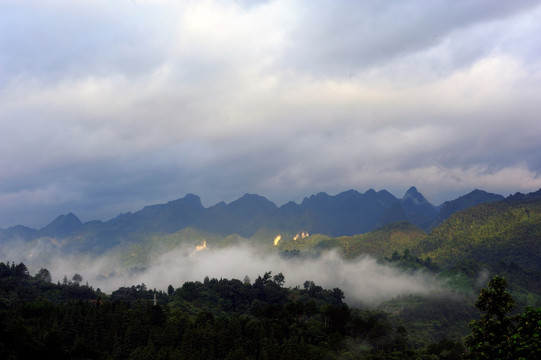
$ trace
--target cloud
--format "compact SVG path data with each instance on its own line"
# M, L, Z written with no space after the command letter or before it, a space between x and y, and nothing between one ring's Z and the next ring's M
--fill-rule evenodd
M133 271L119 266L118 258L112 254L94 258L83 256L68 256L59 254L47 239L43 239L32 247L18 247L16 257L8 257L16 262L23 261L34 275L43 266L51 272L54 281L61 281L65 274L70 279L76 273L81 274L84 281L97 288L109 293L123 286L137 285L143 283L152 289L165 290L170 284L176 288L188 281L202 281L206 275L212 278L243 279L247 276L254 281L257 277L270 270L273 274L284 273L287 287L303 286L304 282L308 280L328 289L339 287L345 292L347 302L351 304L374 305L402 294L416 294L429 296L435 293L440 293L446 289L432 276L421 272L405 273L396 268L380 264L372 257L360 257L353 260L344 260L335 252L325 253L318 258L286 259L275 253L265 253L257 249L246 245L195 252L193 247L181 247L165 253L154 250L144 270Z
M432 1L428 3L424 1L394 2L367 1L363 2L349 1L335 2L331 0L304 4L300 24L294 31L290 55L300 69L310 69L328 74L329 72L343 74L354 73L368 66L379 66L393 60L403 61L407 57L438 46L442 41L457 34L474 31L489 24L500 21L529 10L538 5L539 1L523 1L497 6L492 2L482 1L449 4L443 1ZM459 56L454 60L470 58L469 62L476 60L483 56L490 44L494 45L494 38L490 41L477 43L468 49L469 57ZM472 43L471 39L465 42L466 47ZM464 45L456 44L464 49Z
M199 194L207 205L232 200L247 192L259 193L280 204L322 191L335 193L348 189L387 189L399 195L412 184L431 195L431 200L437 203L486 185L488 191L531 191L541 188L538 138L541 133L536 117L541 109L539 41L541 7L534 0L497 4L481 1L453 4L418 1L403 3L361 2L235 1L90 1L74 3L59 0L46 2L5 1L0 6L0 44L0 228L16 224L43 226L59 213L76 212L83 220L108 219L123 211L133 211L147 204L171 200L190 192ZM503 176L518 170L525 178Z

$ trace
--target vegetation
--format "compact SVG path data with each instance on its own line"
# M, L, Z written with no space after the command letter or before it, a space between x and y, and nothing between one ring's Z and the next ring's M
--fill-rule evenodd
M227 246L245 241L257 244L263 252L277 251L284 257L313 257L334 248L347 259L368 253L386 264L408 272L429 272L448 284L453 291L434 296L402 295L375 308L353 308L344 303L344 293L340 288L324 289L308 279L302 287L285 288L283 275L268 272L254 279L208 279L169 286L166 292L150 289L144 284L122 287L106 295L88 285L80 274L74 274L55 284L49 271L43 267L32 277L23 263L0 263L0 358L21 359L41 357L115 359L354 359L524 359L541 358L541 243L541 193L531 195L517 195L502 201L486 203L455 213L428 234L408 222L400 221L361 235L334 237L318 234L296 236L294 231L279 233L274 227L261 227L248 238L234 234L226 237L190 227L172 233L140 232L134 227L135 241L121 243L116 249L122 264L128 267L146 266L156 256L182 246L188 253ZM72 216L66 216L48 230L50 234L69 233L82 225ZM178 204L145 208L140 215L150 217L165 213ZM107 226L123 225L128 216L121 216ZM249 216L238 209L238 217Z
M507 291L507 281L503 277L495 276L481 292L475 306L483 312L479 320L473 320L469 325L471 333L466 340L469 352L465 355L469 359L537 359L541 357L541 346L539 341L541 333L541 308L527 308L521 315L513 316L509 315L515 304L515 300Z
M52 284L45 268L32 277L24 264L0 264L0 357L8 359L25 359L45 356L58 358L135 359L297 359L388 358L392 359L441 358L438 354L446 351L454 353L462 349L462 343L444 339L427 347L422 347L410 340L408 326L398 318L384 311L372 309L352 309L343 302L344 294L339 288L327 290L310 281L306 281L302 288L284 288L284 275L267 272L251 283L249 279L240 280L214 279L205 278L203 282L188 282L175 290L171 285L167 292L149 290L144 284L117 289L108 296L87 285L65 279L63 283Z
M471 332L463 343L466 332L460 327L476 316L466 298L458 302L446 297L428 299L417 296L401 296L378 309L353 309L343 302L344 292L338 288L327 290L307 280L302 287L284 288L284 275L267 272L251 283L247 276L243 281L205 278L203 282L187 282L177 289L170 285L167 292L149 290L145 284L120 288L107 295L87 285L81 285L82 278L79 274L56 284L50 282L50 273L44 268L32 277L23 263L0 263L0 357L8 359L24 359L39 356L76 359L90 358L103 359L326 359L360 358L415 359L528 359L541 357L541 347L538 342L541 331L541 308L527 308L523 313L511 315L516 300L508 293L506 279L496 275L481 292L475 306L484 313L469 324ZM405 250L404 255L394 256L389 261L417 263L418 259ZM427 336L427 326L432 334Z
M462 259L472 259L489 264L494 264L500 261L519 263L528 271L541 271L541 265L539 259L541 255L541 199L534 198L527 201L516 201L512 199L498 202L482 204L454 214L446 221L431 231L433 232L415 248L415 252L429 256L433 259L445 265L452 265Z
M340 237L336 239L337 243L343 248L345 256L351 258L358 256L362 254L367 254L379 257L389 257L395 252L401 253L407 249L412 249L428 236L423 230L422 230L406 221L400 221L382 227L366 234L344 237Z

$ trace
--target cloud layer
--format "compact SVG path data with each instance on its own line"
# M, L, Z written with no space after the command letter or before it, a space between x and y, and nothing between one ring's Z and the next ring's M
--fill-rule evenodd
M280 204L321 191L333 193L349 189L387 189L399 196L413 184L435 204L478 188L504 194L541 189L540 169L541 101L541 5L539 1L494 2L482 0L452 3L440 1L410 1L406 3L374 1L164 1L23 1L7 0L0 3L0 228L18 224L42 227L60 213L74 212L84 220L107 219L120 213L196 192L207 205L235 199L247 192L258 193Z
M60 254L45 241L30 246L26 245L0 249L0 254L16 262L24 262L29 268L32 275L36 273L43 267L50 271L54 281L61 281L65 275L69 279L77 273L83 276L83 281L109 294L120 287L127 287L144 283L147 287L165 291L169 285L178 288L188 281L202 281L207 276L211 278L244 279L247 275L252 281L270 270L273 274L284 273L286 287L302 286L305 281L312 281L326 289L340 288L345 292L346 300L350 304L374 305L402 294L436 295L445 292L445 287L431 275L420 272L412 273L405 273L396 268L380 264L372 257L359 257L353 260L344 260L335 252L324 253L319 257L288 259L282 257L275 253L263 252L247 245L217 249L203 250L196 253L193 247L180 247L168 252L158 252L148 260L148 265L136 271L121 266L116 256L112 254L104 255L97 258Z

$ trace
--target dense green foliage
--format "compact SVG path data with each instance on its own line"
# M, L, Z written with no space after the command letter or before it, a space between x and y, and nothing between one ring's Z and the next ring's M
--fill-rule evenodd
M406 249L411 249L418 245L420 241L424 240L427 235L424 231L406 221L400 221L383 227L366 234L357 235L348 237L341 237L336 239L343 249L346 256L352 258L364 254L368 254L379 257L391 256L395 252L401 253Z
M428 238L422 241L416 249L416 253L421 253L443 264L451 265L462 259L474 259L483 263L492 264L502 261L520 263L522 267L528 271L541 271L541 265L541 203L541 199L534 198L523 201L517 201L513 199L479 205L454 214L446 221L434 229Z
M485 359L489 360L508 359L539 359L541 355L540 337L541 333L541 308L534 309L528 308L521 314L515 316L509 315L515 304L515 300L507 290L507 280L499 276L495 276L489 283L487 288L482 289L475 306L483 312L479 319L470 322L471 333L466 340L469 352L465 355L469 359Z
M410 340L408 326L398 318L379 310L353 309L343 303L344 293L338 288L327 290L307 280L301 288L284 288L284 275L267 272L252 283L247 278L243 281L205 278L203 282L188 282L176 289L170 286L167 293L149 290L144 284L116 289L108 296L87 286L66 279L64 283L51 284L48 272L42 269L34 276L30 275L24 264L0 264L0 357L7 359L27 359L39 357L73 359L298 359L387 358L391 359L440 358L439 354L458 353L462 348L459 342L443 339L423 349Z
M469 356L473 359L500 359L509 358L510 349L507 341L514 329L511 317L507 314L516 306L513 297L506 291L507 283L503 277L496 276L489 282L488 287L482 290L475 305L480 310L484 312L479 319L472 321L469 325L472 331L468 337L466 343L470 351Z
M460 327L475 316L472 305L465 299L457 301L446 295L429 299L417 296L401 296L387 303L378 310L349 308L343 301L344 293L338 288L327 290L307 280L301 288L284 288L284 275L267 273L253 281L204 278L203 282L187 282L177 289L170 286L167 293L148 289L145 284L120 288L107 295L65 277L63 283L50 283L50 272L43 268L34 276L30 276L25 264L0 264L0 357L8 359L27 359L46 356L64 359L238 359L338 359L355 358L378 359L456 359L464 356L474 359L528 359L541 357L539 338L541 331L541 308L527 308L522 314L510 315L515 302L506 289L507 283L502 277L494 277L480 294L475 306L485 313L478 319L470 322L471 333L468 337L466 353L461 339L466 332ZM405 251L403 255L394 255L390 261L404 264L418 263L419 259Z

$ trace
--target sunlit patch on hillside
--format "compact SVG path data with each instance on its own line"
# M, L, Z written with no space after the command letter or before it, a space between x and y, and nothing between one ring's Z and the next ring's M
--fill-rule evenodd
M293 238L294 242L295 241L299 239L304 239L308 237L309 235L309 233L304 231L302 232L300 232L296 234Z
M207 251L209 250L209 248L205 239L203 239L199 245L196 245L195 249L196 250L189 255L192 256L193 256L199 252L204 251L204 250Z
M196 250L194 251L198 252L204 250L209 250L209 247L208 249L206 241L204 238L201 243L201 244L196 246Z

